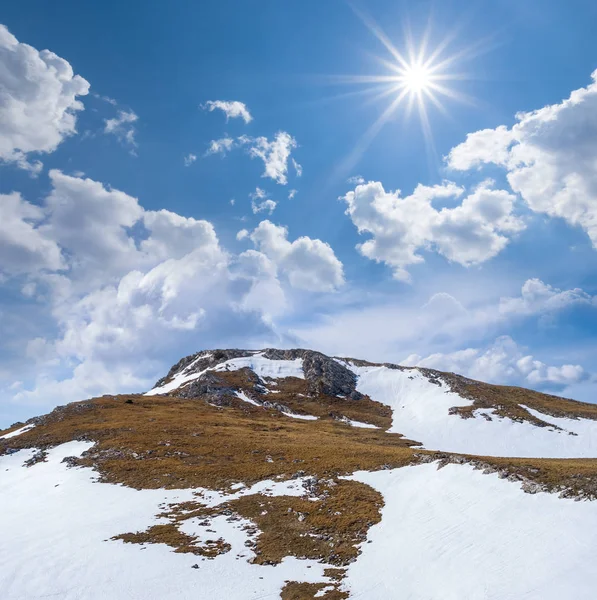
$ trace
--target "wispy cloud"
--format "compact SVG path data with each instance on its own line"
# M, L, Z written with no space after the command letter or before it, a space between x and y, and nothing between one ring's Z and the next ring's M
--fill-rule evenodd
M184 157L184 164L186 167L190 166L197 160L197 156L195 154L189 153L188 155Z
M267 198L267 193L261 188L257 187L255 191L250 194L252 210L254 214L267 211L270 215L276 209L277 203L272 200Z
M138 121L138 115L131 110L119 110L117 117L103 120L105 124L104 133L115 135L120 142L129 146L132 154L136 154L137 143L135 138L136 134L136 129L134 124Z
M227 121L232 118L242 118L247 124L253 120L253 118L245 104L239 101L228 101L216 100L214 101L207 101L201 108L210 112L217 110L224 112Z

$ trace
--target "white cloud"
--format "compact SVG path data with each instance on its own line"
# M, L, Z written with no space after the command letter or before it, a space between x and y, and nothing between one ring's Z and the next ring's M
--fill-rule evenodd
M423 358L418 355L410 355L401 364L431 368L462 374L478 380L501 384L520 384L534 386L556 387L576 383L586 378L586 373L580 365L565 364L558 366L548 365L525 353L510 336L502 336L486 349L470 348L450 353L437 353Z
M239 241L241 241L249 237L249 231L246 229L242 229L238 231L236 235L236 239Z
M237 281L242 281L249 284L242 297L238 302L238 306L242 311L260 312L269 323L272 318L283 313L288 306L287 299L278 276L278 270L276 264L263 253L253 250L247 250L238 256L231 268L233 278Z
M39 229L38 225L44 218L44 210L24 200L19 193L14 192L10 194L0 194L0 272L14 274L32 272L44 269L57 270L64 268L65 264L58 244L53 240L47 238Z
M513 132L503 125L495 129L487 129L468 134L465 142L452 149L446 159L450 167L457 170L467 170L485 163L495 163L501 165L506 165L509 159L510 149L515 140Z
M558 311L568 307L581 305L597 307L597 298L588 294L580 288L576 288L569 290L562 290L551 286L536 278L527 280L522 287L520 297L512 298L501 298L499 306L499 313L504 316L511 315L525 316Z
M107 273L118 274L125 272L137 264L139 253L136 248L135 242L129 234L128 230L143 217L143 210L136 199L118 190L108 189L101 184L88 178L84 179L69 176L57 170L53 170L49 173L53 188L46 200L47 221L38 228L42 234L65 249L73 258L72 268L90 277L97 276L103 279Z
M265 137L260 137L252 139L252 145L249 149L249 153L251 157L259 158L264 162L265 170L262 176L271 178L278 183L284 185L287 183L288 162L292 149L297 147L296 140L286 132L280 130L271 142Z
M338 260L330 246L320 240L303 236L292 242L288 241L288 230L284 227L275 225L266 219L261 222L249 237L261 253L265 254L289 280L290 284L294 287L311 291L331 292L343 285L344 280L342 263Z
M293 189L289 191L288 198L290 200L294 199L297 193L297 190L295 189Z
M184 157L184 165L187 167L191 165L197 160L197 156L195 154L189 153L188 155Z
M303 173L303 169L302 165L297 162L293 157L291 161L297 177L301 177Z
M448 181L432 187L418 185L411 196L401 197L400 192L386 192L380 182L371 182L358 186L343 198L348 205L347 212L360 233L369 233L373 237L356 247L363 255L378 262L384 262L393 268L395 278L409 281L407 267L424 261L420 250L434 250L448 259L465 266L479 264L495 256L508 244L510 235L524 228L523 223L512 215L515 197L506 191L492 189L491 182L486 181L462 199L457 207L438 210L433 205L433 201L458 199L464 195L464 189Z
M254 214L261 212L268 211L270 215L276 209L277 203L271 199L267 199L267 193L261 188L257 187L254 193L250 193L252 210Z
M4 25L0 25L0 152L0 161L10 162L30 171L35 176L42 168L40 161L30 162L28 154L33 153L51 153L67 137L76 133L76 113L84 108L78 97L88 94L89 82L74 73L70 64L49 50L40 51L17 40Z
M23 294L35 300L35 306L45 320L52 319L53 338L44 329L21 341L24 369L27 365L33 375L18 376L25 383L15 392L3 387L13 403L62 403L96 394L142 390L155 380L180 353L196 351L198 338L202 345L232 344L278 345L286 337L277 331L274 318L288 310L290 287L329 292L342 282L342 267L328 244L304 237L289 243L285 228L273 226L267 232L265 222L251 236L261 251L249 250L235 257L221 247L212 223L163 210L146 211L134 197L90 179L73 177L52 169L49 174L52 188L41 207L26 202L16 193L1 198L4 218L0 223L0 263L5 257L12 270L6 275L23 277L14 281ZM13 381L16 374L7 372L0 375L4 380ZM239 240L250 235L247 231L238 234Z
M242 147L247 147L248 154L253 158L260 158L266 167L261 177L268 177L282 185L287 184L288 164L292 150L297 147L296 140L286 132L279 131L271 142L264 136L255 138L244 135L234 138L227 136L210 142L209 146L204 156L218 154L224 156L233 150ZM294 166L298 176L303 170L297 162Z
M220 154L224 156L233 149L237 146L234 139L229 137L226 137L211 141L207 150L205 153L205 156L216 154Z
M252 210L254 214L267 211L269 215L272 214L276 207L277 203L271 199L267 199L263 201L258 203L252 200Z
M360 175L356 175L351 177L350 176L347 180L347 184L348 183L351 185L360 185L365 183L366 182L364 178Z
M226 116L227 121L231 118L242 118L247 125L253 119L248 109L245 104L239 101L225 101L218 100L214 101L208 101L201 107L211 112L217 109L222 111Z
M136 129L134 125L138 120L138 116L132 111L119 110L117 117L110 119L105 119L104 133L108 134L112 134L116 136L118 140L131 147L133 154L137 144L135 139L136 133Z
M558 104L546 106L536 111L517 115L518 122L510 129L503 126L470 134L465 142L454 148L447 158L448 166L457 170L467 170L485 163L493 163L506 169L509 183L513 190L520 194L531 210L551 216L563 218L572 225L583 227L597 249L597 70L592 75L593 81L589 86L573 91L569 98Z

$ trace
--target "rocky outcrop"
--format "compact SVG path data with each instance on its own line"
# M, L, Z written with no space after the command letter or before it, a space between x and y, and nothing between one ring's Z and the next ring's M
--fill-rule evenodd
M363 397L356 389L357 377L338 361L319 352L305 349L291 349L283 350L268 348L263 351L263 356L271 360L302 360L304 375L309 385L309 393L315 395L322 394L335 397L339 396L357 400ZM154 387L159 387L169 382L175 375L184 371L186 375L197 373L213 368L222 363L235 358L251 356L255 351L236 349L220 349L209 351L203 351L183 358L171 368L167 375L159 380ZM208 372L196 380L186 385L177 392L179 396L189 398L207 394L212 395L222 395L233 392L233 388L225 387L216 375Z
M274 349L268 349L263 352L265 357L274 360L294 360L300 357L303 361L303 370L305 378L309 383L310 392L314 394L324 394L332 396L342 396L357 400L363 395L356 391L357 378L354 373L341 364L336 360L316 351L301 349L282 350Z

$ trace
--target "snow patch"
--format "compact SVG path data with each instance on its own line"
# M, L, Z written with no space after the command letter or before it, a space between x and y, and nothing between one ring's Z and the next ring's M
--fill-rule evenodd
M529 411L539 418L559 426L568 431L536 426L526 422L520 423L507 418L501 418L488 411L482 411L491 420L484 418L481 411L475 411L475 417L466 419L448 413L451 407L470 406L472 402L451 391L444 382L433 383L417 369L392 369L382 366L357 367L348 363L343 363L358 376L357 390L392 408L392 427L387 431L401 434L408 438L422 443L427 449L461 453L509 457L582 458L597 457L597 421L582 419L556 419L535 411ZM578 434L569 435L568 430Z
M352 597L370 600L519 600L560 600L567 597L576 600L594 600L597 586L597 569L590 558L597 549L597 502L577 502L545 493L525 494L518 485L498 478L497 474L485 475L468 465L448 465L439 471L434 463L386 471L358 472L349 478L368 484L383 494L385 502L381 521L368 531L368 542L361 546L362 554L348 569L344 585Z
M194 366L198 361L206 358L210 358L213 354L210 353L199 356L182 370L174 375L170 382L164 384L156 387L144 394L146 396L168 393L177 389L183 385L201 377L205 373L211 369L206 369L199 372L190 372Z
M219 364L212 369L216 371L238 370L244 368L250 368L260 377L280 378L293 377L304 379L303 362L301 358L293 360L277 360L265 358L261 352L252 356L232 359Z
M209 371L217 372L238 370L247 367L254 371L260 377L278 378L293 377L304 379L303 362L300 358L293 360L274 360L265 358L262 352L257 352L250 356L237 358L228 360L198 372L190 372L199 360L213 356L210 354L204 354L200 356L172 377L171 381L160 386L155 387L143 395L167 394L199 378Z
M28 425L26 425L22 427L7 434L0 436L0 439L7 439L18 436L34 428L36 426L32 424Z
M236 396L240 399L246 402L255 406L261 406L261 405L249 397L242 391L241 392L240 390L235 392Z
M296 419L307 420L317 420L318 418L317 416L307 415L301 415L299 414L282 411L281 411L283 415Z
M358 421L350 419L346 417L342 421L354 427L364 428L375 429L379 429L379 427L372 424Z
M210 539L222 537L232 545L232 550L211 560L190 554L175 553L172 548L159 544L135 545L109 539L122 533L140 531L159 522L155 516L163 504L197 500L197 492L213 505L241 495L260 492L270 495L304 495L303 480L279 482L265 481L229 494L206 490L137 490L123 486L96 482L97 475L89 468L70 468L60 461L67 456L79 456L93 444L86 442L70 442L49 450L47 460L28 468L22 467L23 462L34 454L35 450L23 450L0 458L0 565L0 585L3 600L24 600L44 597L93 600L130 600L195 600L200 597L215 600L249 600L278 597L287 580L329 584L323 572L330 565L288 557L277 567L254 565L247 561L253 555L244 545L246 534L224 519L214 518ZM184 524L183 531L194 532L195 523Z

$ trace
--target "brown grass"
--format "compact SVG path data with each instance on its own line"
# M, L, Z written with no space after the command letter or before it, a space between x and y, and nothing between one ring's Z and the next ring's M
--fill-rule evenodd
M441 376L450 386L452 390L473 401L473 405L466 407L455 407L452 412L466 418L472 417L475 410L480 409L494 409L497 415L510 418L516 421L526 421L537 426L555 427L526 411L525 406L551 416L576 419L581 418L597 420L597 405L580 402L513 386L504 386L489 384L464 378L450 373L445 373Z
M169 488L202 487L225 489L235 482L242 481L247 484L279 476L289 479L294 473L331 477L363 469L376 469L383 465L402 466L411 460L413 442L383 431L354 428L332 420L303 421L285 417L278 411L253 406L238 399L231 399L229 407L214 407L201 400L166 397L119 396L112 398L98 398L58 409L43 419L39 426L17 437L0 441L0 454L8 448L15 449L33 447L44 449L75 439L93 440L96 444L79 463L96 468L104 481L120 483L136 488Z
M281 600L306 600L315 599L317 593L321 590L330 586L332 584L319 584L292 582L288 582L283 589L280 596ZM325 600L344 600L349 598L349 593L340 591L337 588L333 590L327 590L324 594L316 597Z
M241 389L257 402L276 403L288 407L291 411L301 415L310 415L325 419L339 419L343 417L372 424L387 430L392 424L392 411L388 406L372 400L367 395L359 400L335 397L323 394L311 395L308 381L296 377L279 378L274 380L267 378L262 379L271 393L261 393L259 385L255 386L255 376L249 369L217 373L218 377L227 385Z
M380 493L359 482L339 480L321 483L318 490L319 500L312 500L302 497L292 497L286 496L270 497L259 494L242 497L228 504L236 513L256 523L260 531L257 541L255 562L259 564L278 564L285 556L292 555L302 558L318 560L339 566L346 566L358 556L357 545L363 542L370 526L380 521L383 498Z
M190 536L180 531L175 525L170 523L155 525L142 532L121 534L112 538L114 540L121 540L126 543L145 544L165 544L175 549L174 551L178 553L190 553L203 556L209 558L213 558L230 550L230 545L226 543L223 539L211 540L206 540L201 546L198 542L196 537Z

